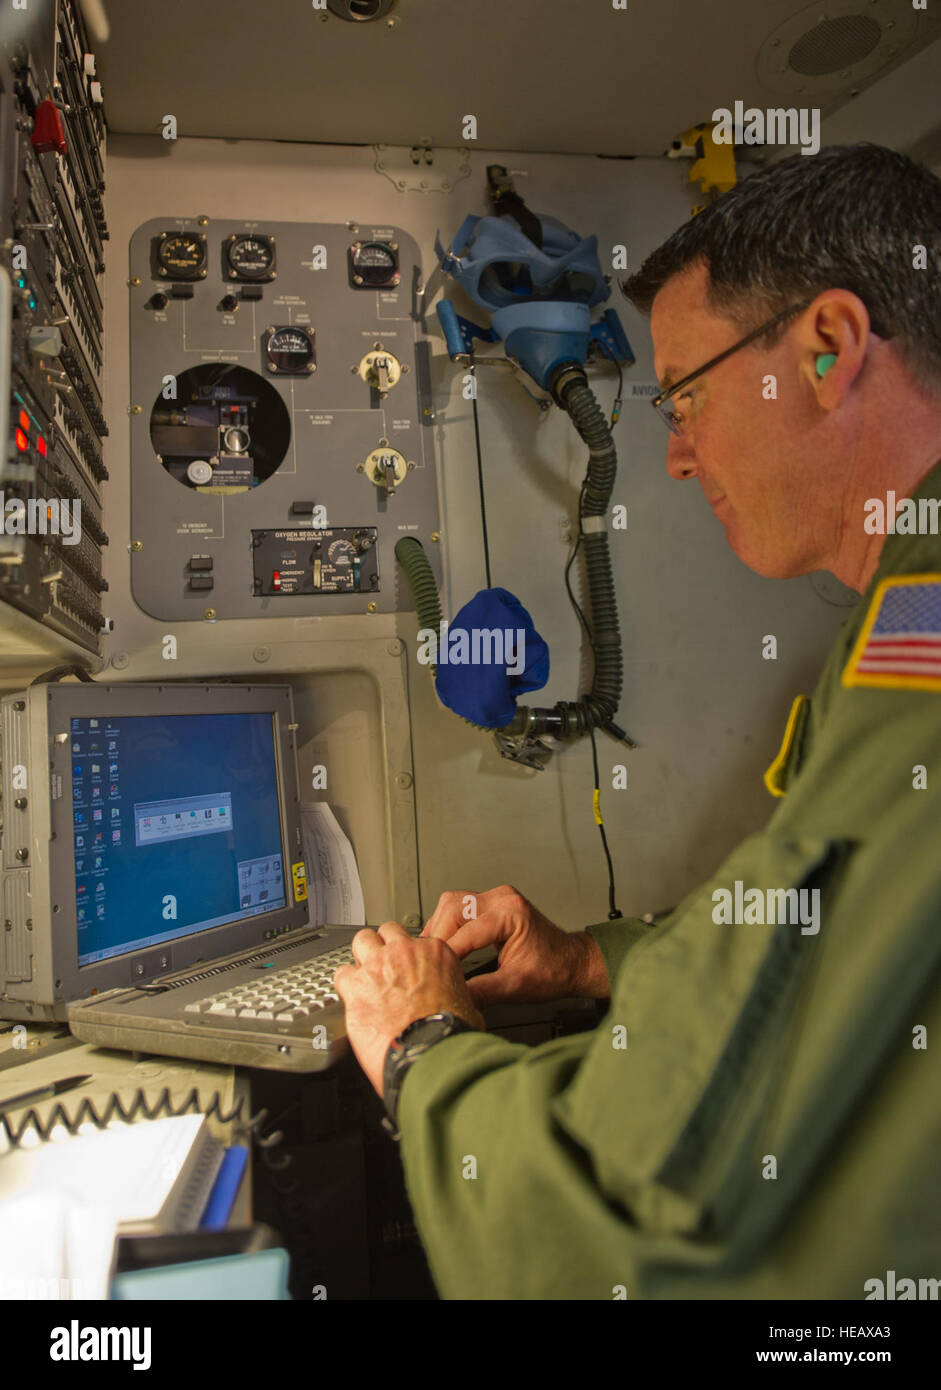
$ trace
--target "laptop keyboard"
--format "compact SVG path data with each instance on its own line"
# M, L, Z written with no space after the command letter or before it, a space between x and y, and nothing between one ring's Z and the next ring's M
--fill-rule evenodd
M284 1024L311 1018L340 1001L333 987L333 975L340 965L355 963L350 946L345 946L318 956L307 962L275 971L258 971L258 978L228 990L204 997L185 1005L184 1014L205 1016L248 1023L258 1021Z

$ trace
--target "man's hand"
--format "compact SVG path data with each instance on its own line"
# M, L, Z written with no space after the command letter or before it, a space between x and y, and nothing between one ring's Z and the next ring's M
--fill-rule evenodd
M594 998L609 998L610 986L600 948L586 932L566 933L547 919L512 886L506 885L481 893L447 892L441 895L436 910L425 926L421 936L446 941L459 959L492 944L500 948L497 970L466 982L475 1003L481 1006L498 1001L535 1002L579 995Z
M334 985L346 1007L346 1027L351 1046L363 1070L379 1096L383 1095L383 1067L389 1045L411 1022L434 1013L449 1012L482 1030L486 1025L467 989L458 958L444 940L413 938L397 922L385 922L377 930L363 929L352 938L351 949L357 965L343 965L335 972Z

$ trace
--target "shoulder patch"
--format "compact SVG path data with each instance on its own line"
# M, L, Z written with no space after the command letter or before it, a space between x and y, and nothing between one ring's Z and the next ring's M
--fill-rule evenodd
M841 677L843 686L864 686L941 691L941 572L887 577L878 585L853 650Z

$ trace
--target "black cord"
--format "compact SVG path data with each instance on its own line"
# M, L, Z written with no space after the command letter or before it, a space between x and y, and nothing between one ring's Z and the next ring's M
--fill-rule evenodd
M608 871L609 920L619 919L623 915L616 905L616 889L613 865L600 809L600 780L594 726L589 728L592 750L594 781L593 809L600 833ZM582 508L585 491L588 481L587 471L580 489L578 504L578 536L564 572L564 581L569 598L584 630L593 654L593 659L597 661L597 651L590 625L572 590L570 579L570 572L582 542ZM619 384L619 400L622 388ZM618 363L619 381L621 375Z
M589 728L592 750L594 777L595 803L594 809L600 833L608 870L609 890L609 920L619 919L623 915L617 907L615 899L615 883L613 865L600 810L600 782L594 726Z
M620 417L620 412L623 396L623 373L620 362L602 338L594 340L602 351L614 364L618 373L618 391L612 412L612 427Z
M173 1103L169 1087L164 1087L156 1100L150 1101L144 1088L137 1088L130 1102L125 1104L118 1093L112 1092L100 1111L88 1096L83 1098L74 1114L70 1114L62 1102L58 1102L44 1121L36 1108L31 1106L15 1124L6 1113L0 1114L0 1128L12 1147L19 1147L27 1134L34 1134L44 1141L49 1140L57 1126L63 1125L73 1135L78 1134L81 1126L91 1122L97 1129L105 1129L114 1118L118 1117L128 1123L135 1121L139 1114L150 1120L163 1116L180 1116L192 1112L201 1112L208 1118L216 1115L221 1125L233 1122L249 1131L255 1144L262 1150L269 1149L282 1142L283 1134L277 1131L264 1137L259 1133L268 1116L264 1109L251 1116L242 1115L245 1105L243 1096L239 1098L231 1110L223 1110L221 1094L216 1090L205 1107L201 1102L198 1088L194 1086L183 1102Z
M492 586L490 566L489 547L486 513L478 412L477 401L477 386L476 369L473 350L470 355L470 368L472 376L472 399L479 489L486 578L486 586L489 590Z
M69 675L75 675L81 682L90 683L95 683L92 677L85 668L75 664L67 664L55 667L37 676L30 682L30 686L57 681Z
M573 607L584 629L594 656L597 656L591 628L585 616L575 597L570 581L570 571L580 548L583 536L582 527L582 504L588 477L587 473L581 486L578 503L578 515L579 535L564 572L564 579L567 592Z

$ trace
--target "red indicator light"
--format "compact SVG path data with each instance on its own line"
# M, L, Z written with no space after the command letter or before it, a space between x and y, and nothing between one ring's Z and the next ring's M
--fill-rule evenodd
M29 446L28 438L22 429L17 427L15 435L16 445L18 450L23 451L27 450Z
M27 413L21 409L19 416L19 423L22 429L28 434L30 427L30 419Z
M272 587L276 590L280 590L281 586L280 572L274 570L272 577Z
M43 458L47 456L47 445L44 437L40 435L37 440L37 447L40 454Z

